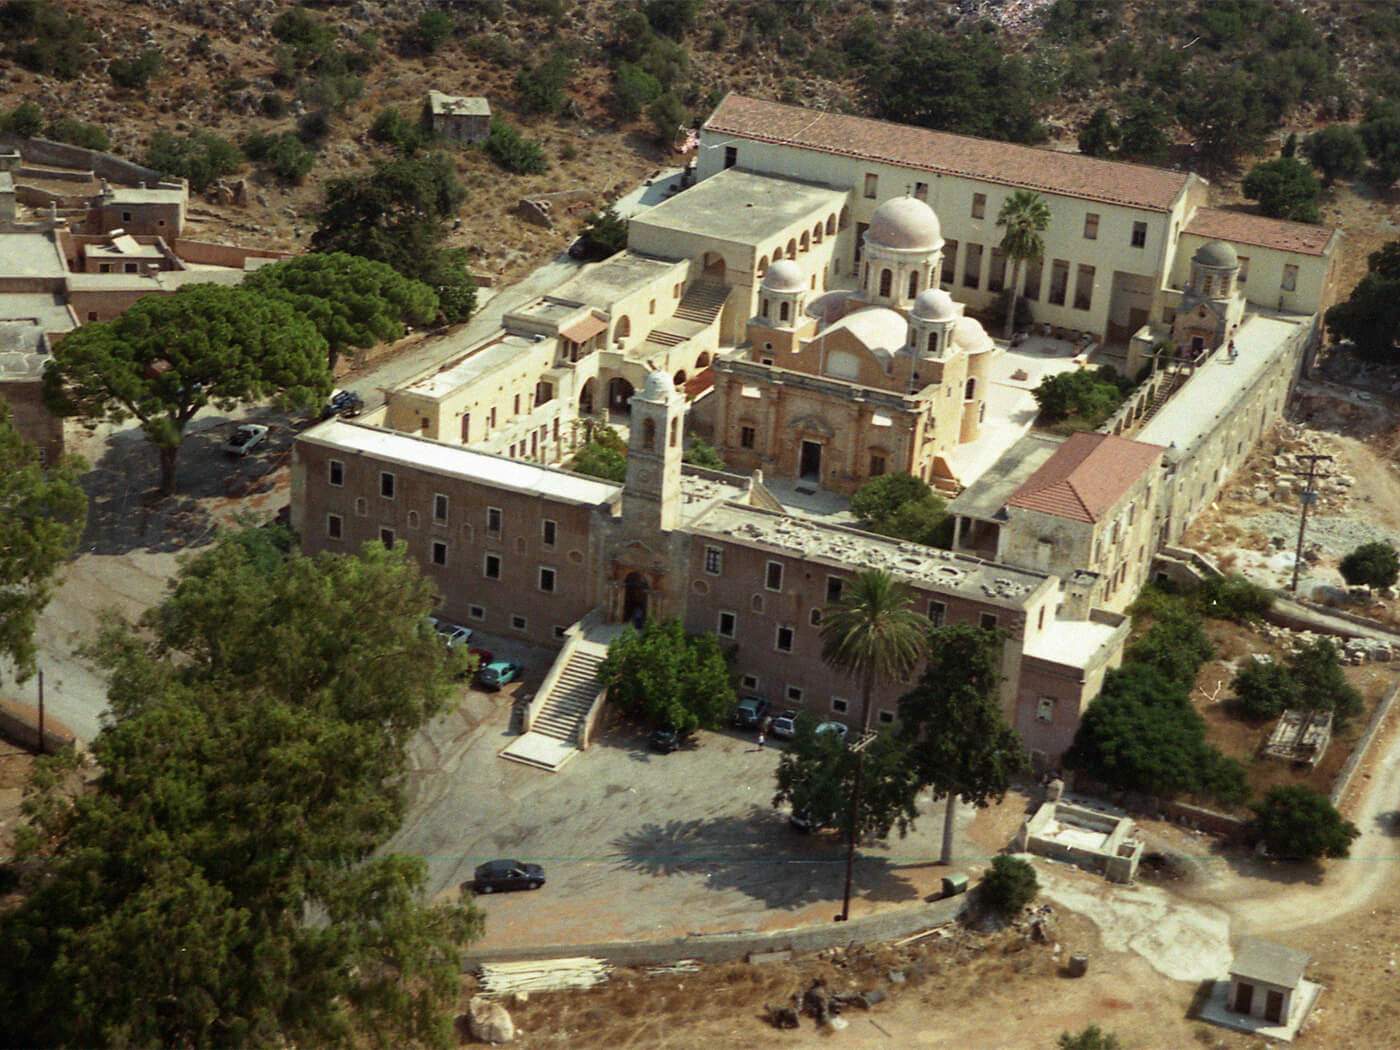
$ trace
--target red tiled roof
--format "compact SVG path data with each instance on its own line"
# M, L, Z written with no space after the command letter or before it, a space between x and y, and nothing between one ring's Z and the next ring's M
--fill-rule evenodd
M607 328L607 322L589 314L569 327L560 330L559 335L575 343L583 343Z
M693 399L714 386L714 369L707 365L703 370L688 378L683 385L683 391L687 398Z
M1123 494L1162 453L1162 447L1107 434L1079 432L1072 435L1007 501L1008 505L1088 523L1095 523L1114 506Z
M1185 227L1184 233L1241 244L1253 245L1295 253L1322 256L1335 232L1334 228L1280 220L1219 208L1202 207L1197 209Z
M730 94L725 98L703 127L708 131L768 142L797 146L828 153L875 160L933 172L1159 212L1168 210L1187 184L1189 174L1094 158L1078 154L981 139L853 116L806 109Z

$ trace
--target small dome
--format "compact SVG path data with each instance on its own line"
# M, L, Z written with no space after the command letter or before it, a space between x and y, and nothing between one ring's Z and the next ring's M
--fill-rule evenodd
M941 247L943 242L939 220L931 208L920 200L908 196L889 200L875 210L865 236L872 242L891 249L931 251Z
M945 321L953 319L958 316L955 303L947 292L939 288L928 288L919 294L914 301L911 312L915 318L927 321Z
M806 287L807 282L799 266L793 260L783 259L775 262L768 268L761 282L762 289L773 292L785 293L800 291Z
M645 382L641 396L643 400L662 402L670 399L676 393L674 383L670 375L663 371L650 372Z
M1193 256L1193 261L1204 266L1216 268L1232 268L1238 266L1238 259L1236 251L1231 245L1219 240L1213 240L1203 245Z
M979 353L995 349L995 345L981 324L973 318L964 316L957 320L953 332L953 342L955 347L963 352L970 354Z

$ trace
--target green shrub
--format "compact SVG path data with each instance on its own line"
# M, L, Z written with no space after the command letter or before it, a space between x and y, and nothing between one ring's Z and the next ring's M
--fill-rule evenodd
M690 448L683 453L683 461L690 464L704 468L722 471L726 469L725 461L714 448L699 438L694 438Z
M1047 423L1070 422L1078 429L1093 430L1116 411L1131 388L1132 382L1120 376L1108 366L1102 366L1097 371L1078 370L1045 377L1032 392Z
M577 450L569 466L572 471L617 482L625 481L627 469L626 460L627 448L621 437L610 426L598 426L593 429L589 440Z
M1243 624L1257 622L1273 606L1274 596L1272 592L1237 574L1220 577L1211 577L1203 583L1197 595L1197 600L1204 615L1211 618L1229 620Z
M1325 857L1342 858L1348 856L1351 844L1360 834L1355 825L1341 816L1325 795L1305 785L1281 785L1271 788L1265 798L1251 806L1256 816L1250 825L1250 833L1264 843L1272 855L1280 859L1296 861L1310 861Z
M652 103L648 110L659 140L664 145L669 145L674 142L680 129L689 126L690 115L687 109L674 94L668 91Z
M33 102L27 101L18 105L6 115L3 122L4 130L28 138L39 135L43 126L43 111Z
M46 131L46 137L55 141L62 142L93 150L104 151L110 147L110 140L105 130L96 125L84 123L72 118L64 117L50 124Z
M1395 548L1388 543L1378 541L1360 545L1345 556L1339 566L1339 570L1349 586L1388 587L1394 585L1400 573L1400 557Z
M425 12L419 17L416 28L416 41L425 53L431 54L437 51L452 35L456 27L455 19L451 13L440 8L436 8Z
M1259 719L1278 716L1285 711L1299 706L1301 691L1290 670L1283 664L1269 660L1250 659L1240 670L1232 681L1238 707L1245 717Z
M11 0L0 8L0 25L9 43L4 52L21 66L34 72L71 80L84 70L89 62L96 35L83 18L69 14L61 7L46 0Z
M586 217L581 236L583 244L584 258L592 260L601 260L617 253L627 247L628 223L610 206L601 211L595 212Z
M369 135L374 140L389 146L401 155L411 156L422 147L425 136L421 125L404 117L397 108L389 107L380 111L371 125Z
M573 75L574 61L564 52L556 50L537 65L520 71L514 83L514 87L522 112L528 114L537 113L551 115L556 115L563 109L567 100L566 90Z
M279 118L285 116L288 108L285 100L282 95L276 92L266 92L260 99L260 110L266 117Z
M1024 859L1002 856L993 859L990 869L986 870L978 887L978 897L983 906L1001 915L1014 916L1035 898L1039 888L1037 878L1033 866Z
M501 67L510 68L520 65L524 60L522 52L506 38L498 34L485 33L469 37L464 44L464 48L468 54Z
M108 75L116 86L129 89L144 89L153 75L159 72L163 66L163 61L159 52L152 49L146 49L137 55L127 58L119 58L111 60L108 65Z
M620 120L629 121L637 119L651 103L661 96L664 89L656 78L636 65L624 62L619 65L613 76L613 108Z
M287 132L280 134L253 133L244 141L243 150L247 157L261 164L282 181L293 184L300 184L315 165L315 154L306 148L296 135Z
M201 192L218 179L236 172L243 162L243 156L236 146L212 134L201 134L190 136L178 136L163 130L156 132L146 158L147 165L169 175L186 178L194 191Z
M486 152L502 169L515 174L541 174L548 168L542 148L537 141L527 138L500 118L493 117L490 124L490 131L483 145Z

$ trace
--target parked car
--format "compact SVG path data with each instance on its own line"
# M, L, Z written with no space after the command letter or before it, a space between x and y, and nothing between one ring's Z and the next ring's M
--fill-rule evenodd
M834 818L829 816L821 818L814 817L811 805L794 809L789 818L789 824L792 829L802 834L812 834L834 824Z
M837 740L844 742L848 736L849 728L846 724L836 721L827 721L818 725L814 731L815 736L834 735Z
M756 729L760 726L769 709L769 701L765 698L753 695L749 695L741 698L731 714L731 723L734 727Z
M478 674L478 683L483 689L494 690L517 679L522 671L522 666L518 662L507 660L492 662L483 667Z
M795 736L796 729L797 711L793 709L786 709L774 719L770 728L773 736L789 740Z
M246 455L265 440L268 433L268 427L260 424L239 424L223 446L223 451L229 455L241 457Z
M471 629L434 617L429 617L435 630L448 648L452 648L469 643L473 633Z
M667 754L679 749L685 745L688 735L667 726L660 726L653 731L649 739L652 750L662 754Z
M323 409L322 418L327 419L337 416L348 417L352 418L359 415L363 409L363 398L357 393L350 390L336 389L331 395Z
M472 888L476 893L488 894L498 891L506 891L526 889L537 890L546 883L545 871L540 865L511 859L501 859L487 862L475 868Z

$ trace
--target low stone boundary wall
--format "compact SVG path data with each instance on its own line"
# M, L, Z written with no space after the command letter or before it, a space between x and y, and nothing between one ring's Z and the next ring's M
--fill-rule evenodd
M40 751L37 710L30 705L8 701L0 701L0 736L32 752ZM76 741L74 734L60 723L46 717L44 729L44 752L49 754L74 746Z
M293 253L271 250L236 246L181 238L177 238L172 246L177 256L187 262L236 268L243 268L249 258L258 259L285 260L293 257Z
M617 966L659 965L689 959L712 963L741 959L752 953L790 950L796 953L811 952L830 947L893 940L956 920L968 906L967 893L933 903L890 911L843 923L833 922L781 931L701 934L661 941L621 941L502 949L468 953L467 970L480 963L587 957L603 959Z
M40 138L26 138L10 132L0 132L0 146L18 150L21 154L25 165L37 165L69 168L88 171L122 184L138 185L144 182L154 185L166 177L160 172L131 162L112 154Z
M1400 683L1397 683L1383 699L1376 709L1366 729L1339 774L1330 794L1330 800L1334 806L1339 806L1345 796L1364 757L1367 753L1380 727L1393 709L1397 697L1400 693Z

